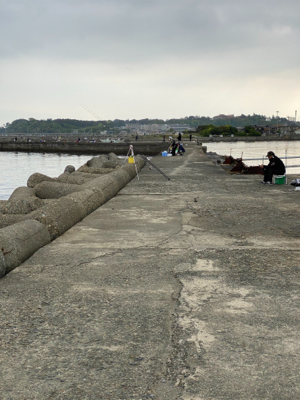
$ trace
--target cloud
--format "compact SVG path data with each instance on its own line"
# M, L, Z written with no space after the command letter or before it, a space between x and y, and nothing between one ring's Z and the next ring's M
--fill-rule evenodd
M91 102L103 110L104 118L134 116L135 112L143 117L155 117L161 110L165 110L165 119L169 113L189 114L188 107L196 114L219 114L222 101L230 113L237 113L241 104L250 111L255 107L260 106L262 114L273 107L274 98L270 103L268 93L274 93L281 88L289 88L289 92L279 93L276 100L290 105L296 102L291 84L299 81L299 0L280 1L262 0L153 0L146 2L138 0L59 0L2 0L0 18L1 88L6 92L6 100L2 101L3 115L16 115L20 111L37 110L38 114L63 113L68 117L77 103L84 102L92 108ZM253 87L265 95L268 105L255 98ZM244 97L242 102L238 100L238 96ZM65 104L72 104L71 109Z
M299 25L296 11L299 7L296 1L278 2L245 1L241 0L230 1L218 0L206 1L192 0L152 1L146 2L130 0L74 1L65 0L61 1L27 0L10 2L5 0L1 23L5 39L1 53L11 58L30 54L34 56L39 55L47 58L78 59L82 57L105 62L126 62L171 57L178 60L181 56L193 59L208 56L214 52L224 54L228 51L265 46L273 47L281 45L283 41L288 41L290 48L296 48L297 43L295 39L299 37Z

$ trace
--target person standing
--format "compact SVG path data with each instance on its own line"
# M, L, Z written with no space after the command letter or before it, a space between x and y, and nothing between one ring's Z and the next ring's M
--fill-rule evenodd
M178 136L178 140L180 143L181 140L181 136L182 138L181 133L179 133Z
M265 166L263 163L260 167L263 169L264 179L261 183L270 185L271 183L272 185L272 178L274 174L279 175L284 175L286 170L284 164L281 159L276 156L273 151L268 151L267 156L269 160L269 164Z

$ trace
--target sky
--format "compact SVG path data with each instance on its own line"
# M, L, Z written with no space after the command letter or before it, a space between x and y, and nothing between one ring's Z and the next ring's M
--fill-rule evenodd
M49 119L68 118L83 120L100 120L158 118L164 119L179 118L192 115L213 117L219 114L261 114L267 116L294 117L297 109L300 118L300 0L88 0L0 0L0 126L21 118Z

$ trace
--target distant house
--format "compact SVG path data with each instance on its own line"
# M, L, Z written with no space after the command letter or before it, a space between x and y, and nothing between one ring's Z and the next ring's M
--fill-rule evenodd
M262 133L260 134L264 134L266 126L262 125L255 125L253 126L256 131Z
M264 128L263 134L265 135L274 134L275 134L277 130L276 126L269 126L267 124Z
M132 130L132 131L136 131L140 129L140 124L136 123L126 123L126 128Z
M175 132L183 132L187 130L191 130L190 125L188 124L169 124L169 129L171 129Z

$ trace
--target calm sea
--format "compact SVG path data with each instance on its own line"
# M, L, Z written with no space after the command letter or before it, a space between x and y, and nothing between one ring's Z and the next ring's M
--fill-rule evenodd
M27 186L27 181L31 174L38 172L51 177L56 177L63 173L66 166L68 165L72 165L77 169L87 161L93 157L92 155L66 155L68 154L41 153L5 152L0 152L0 169L1 173L0 186L0 200L7 200L14 190L18 187Z

